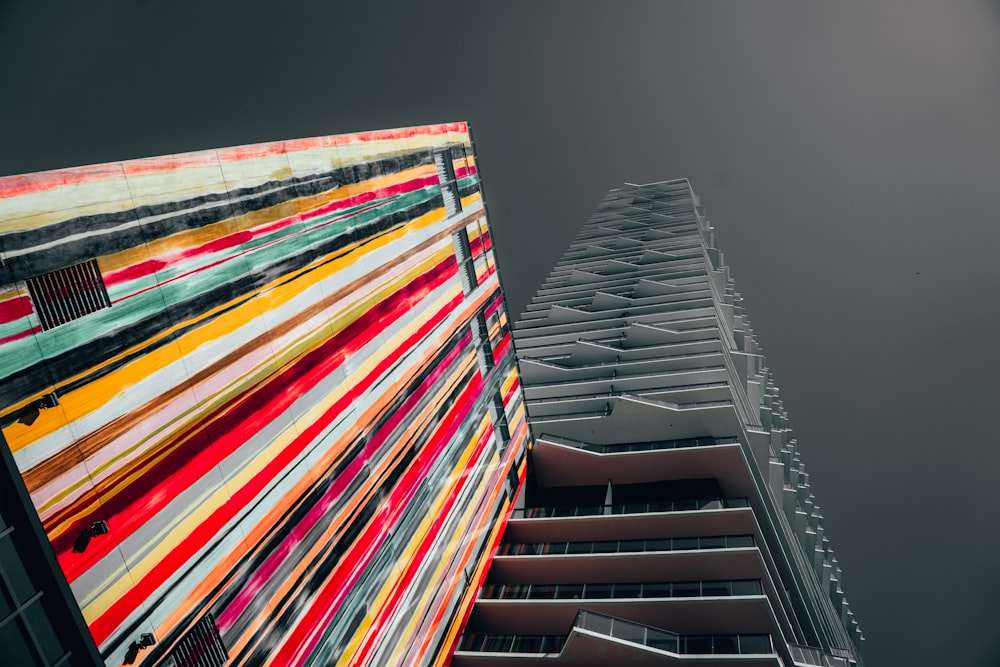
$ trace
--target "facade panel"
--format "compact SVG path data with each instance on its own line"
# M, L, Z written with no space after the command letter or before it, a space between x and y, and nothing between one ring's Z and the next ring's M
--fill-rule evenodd
M52 600L66 583L105 664L181 662L194 651L244 664L441 664L446 658L502 527L530 437L469 134L464 123L245 146L0 179L0 423L13 464L58 564ZM40 299L39 279L54 273L61 278ZM464 233L470 257L456 257L455 233Z

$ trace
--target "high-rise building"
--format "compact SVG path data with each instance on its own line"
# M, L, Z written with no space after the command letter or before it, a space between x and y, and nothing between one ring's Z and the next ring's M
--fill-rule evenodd
M530 438L470 137L464 123L244 146L0 179L0 661L6 665L280 665L331 664L444 665L484 575L524 472Z
M702 207L686 179L612 189L562 257L513 329L534 443L526 481L456 653L454 666L633 664L860 666L863 637L840 588L841 572L830 545L779 396Z

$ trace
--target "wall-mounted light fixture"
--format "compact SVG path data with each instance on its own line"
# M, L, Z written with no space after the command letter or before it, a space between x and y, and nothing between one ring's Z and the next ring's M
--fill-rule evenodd
M41 410L51 408L59 404L58 396L55 392L46 394L24 407L14 415L12 420L30 427L37 419Z
M150 647L156 644L155 636L151 633L144 633L139 636L139 639L134 641L130 644L122 664L129 665L134 664L137 658L139 651Z
M87 529L82 529L73 545L72 553L83 553L87 548L92 538L108 534L109 528L106 521L96 521Z

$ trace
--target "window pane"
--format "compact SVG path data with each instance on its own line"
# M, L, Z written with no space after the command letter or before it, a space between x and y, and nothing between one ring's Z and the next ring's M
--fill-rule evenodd
M713 638L713 652L717 654L737 654L739 651L736 636L717 636Z
M744 580L740 581L733 581L732 583L733 595L760 595L762 592L760 582L757 580Z
M740 653L766 654L772 652L770 643L770 639L768 635L743 635L739 637L739 645Z
M19 556L16 552L10 537L0 538L0 561L9 580L17 602L22 603L35 593L35 589L27 573Z
M672 592L674 597L697 597L700 593L700 582L677 582L672 585Z
M30 640L23 629L20 618L15 618L0 626L0 645L3 651L4 665L11 665L31 667L39 664L32 650L29 646Z
M741 536L733 536L728 538L727 545L730 548L750 547L754 546L753 536L747 535L743 535Z
M26 618L47 660L51 663L55 662L64 655L65 651L63 646L46 615L43 603L48 600L43 596L41 600L30 605L25 611Z
M729 582L703 582L702 587L702 596L727 596L731 595L731 591Z
M711 549L722 548L726 546L726 538L722 536L717 537L702 537L699 541L699 548L704 549Z

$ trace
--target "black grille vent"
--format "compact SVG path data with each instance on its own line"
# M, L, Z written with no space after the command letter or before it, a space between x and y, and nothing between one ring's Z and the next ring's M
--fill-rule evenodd
M44 331L99 310L110 307L111 303L96 260L93 259L26 280L30 296Z
M170 656L176 667L224 667L229 656L220 636L215 620L211 613L207 613L199 622L185 634L175 648L171 651Z

